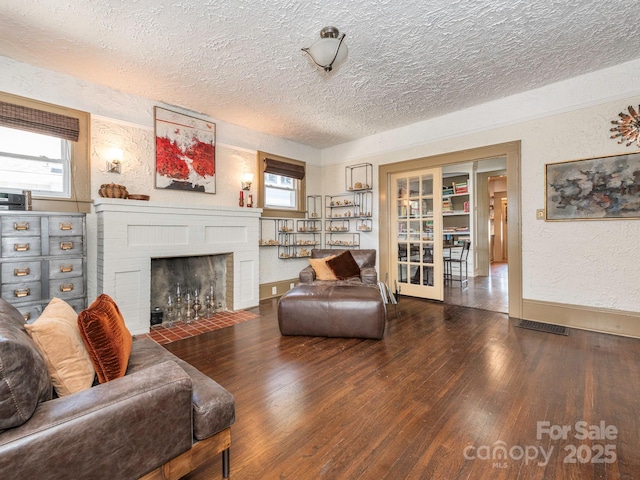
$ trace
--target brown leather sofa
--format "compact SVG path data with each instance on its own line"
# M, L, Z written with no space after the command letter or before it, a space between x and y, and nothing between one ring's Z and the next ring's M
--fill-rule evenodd
M230 425L235 421L235 405L233 396L217 383L151 340L134 339L126 376L59 398L53 398L52 388L44 359L24 328L22 315L11 305L0 299L0 470L2 480L35 479L147 479L178 479L217 453L222 453L224 478L229 476Z
M350 250L351 254L360 268L360 275L342 280L318 280L310 264L299 273L300 284L283 295L278 302L278 323L282 335L295 335L379 339L383 338L386 324L386 307L378 287L375 265L376 257L376 250ZM321 258L342 253L342 250L322 249L312 249L312 258Z

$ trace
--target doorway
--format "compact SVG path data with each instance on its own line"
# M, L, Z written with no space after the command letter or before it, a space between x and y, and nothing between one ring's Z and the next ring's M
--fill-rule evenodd
M450 176L461 171L469 172L471 195L471 214L468 220L472 245L471 254L466 265L469 269L469 278L465 285L456 282L450 283L445 282L444 295L444 303L500 312L508 314L508 215L506 158L499 157L443 167L443 176Z
M388 223L391 218L389 189L391 174L411 171L434 167L442 167L443 171L447 166L478 162L479 169L485 161L503 159L506 173L506 196L508 201L505 205L506 222L504 240L508 262L506 269L507 275L502 271L491 272L492 268L489 255L489 237L475 238L477 250L474 254L474 278L482 279L477 270L484 268L488 279L502 282L508 291L507 308L501 308L496 311L506 311L511 317L522 318L522 283L520 207L520 141L501 144L446 154L383 165L379 166L380 195L380 220L383 225ZM380 270L382 278L389 274L391 256L395 252L391 249L390 232L386 229L380 229ZM473 209L481 208L483 201L479 197ZM487 207L487 223L485 229L488 233L488 208L489 200L487 195L485 203ZM481 258L486 258L486 265L482 264ZM487 256L481 255L485 249ZM485 288L495 288L491 285Z

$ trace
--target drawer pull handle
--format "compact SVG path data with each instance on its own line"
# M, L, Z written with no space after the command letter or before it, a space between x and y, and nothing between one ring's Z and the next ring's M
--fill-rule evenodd
M73 249L73 242L60 242L60 248L63 250L69 250Z
M68 284L61 284L60 287L60 291L63 292L69 292L73 290L74 288L74 284L72 283Z
M18 298L20 298L25 297L30 295L30 289L28 288L24 288L26 289L20 289L14 290L14 296Z
M60 226L60 230L67 231L72 230L73 228L73 224L71 223L61 223Z
M26 243L28 244L14 244L14 251L21 252L30 250L30 244Z
M14 276L26 276L30 274L30 268L25 268L19 269L21 268L17 268L15 269L14 270Z
M68 273L73 271L73 265L62 265L60 268L60 272L63 273Z
M19 231L24 231L29 230L29 224L28 222L24 222L20 223L16 222L14 224L14 230Z
M31 316L30 312L26 312L28 313L23 314L24 321L27 322L30 320Z

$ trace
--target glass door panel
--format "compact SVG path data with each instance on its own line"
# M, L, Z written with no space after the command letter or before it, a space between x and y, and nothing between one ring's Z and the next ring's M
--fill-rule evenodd
M441 194L442 185L440 168L393 175L391 183L395 193L394 222L395 230L392 235L393 251L397 251L397 256L392 260L397 264L391 266L390 272L397 272L396 279L400 293L425 298L443 300L443 280Z

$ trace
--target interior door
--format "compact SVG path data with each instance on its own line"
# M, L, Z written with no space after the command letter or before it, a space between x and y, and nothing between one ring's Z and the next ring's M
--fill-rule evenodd
M429 169L391 175L391 187L390 198L394 198L391 215L392 223L391 246L391 264L389 270L400 294L443 301L442 196L442 173L440 168Z

